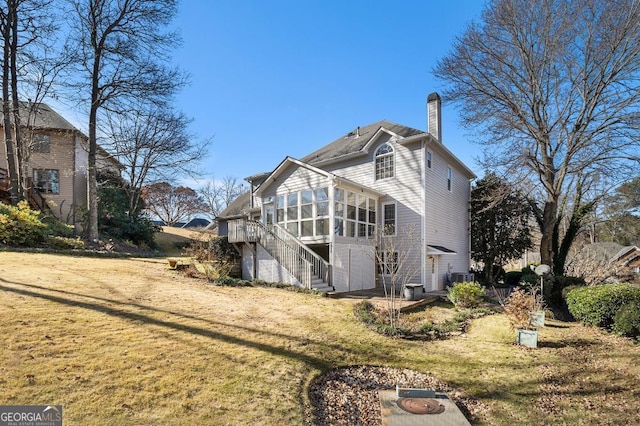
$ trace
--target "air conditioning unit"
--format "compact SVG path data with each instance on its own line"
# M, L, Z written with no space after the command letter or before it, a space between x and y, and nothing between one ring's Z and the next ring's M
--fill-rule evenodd
M452 281L455 282L474 282L474 274L472 273L455 272L453 273L452 274Z

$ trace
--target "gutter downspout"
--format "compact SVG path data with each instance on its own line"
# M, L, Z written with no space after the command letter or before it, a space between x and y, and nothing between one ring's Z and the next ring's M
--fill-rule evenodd
M421 143L421 185L421 217L422 215L421 232L422 245L421 256L421 268L423 289L426 293L427 273L427 262L426 223L426 148L426 144L424 138Z

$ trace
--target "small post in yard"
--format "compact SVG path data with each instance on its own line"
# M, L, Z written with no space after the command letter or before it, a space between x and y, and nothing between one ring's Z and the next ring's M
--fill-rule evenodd
M544 300L543 281L543 276L551 271L550 265L542 264L538 266L537 266L534 271L540 278L541 282L541 296Z

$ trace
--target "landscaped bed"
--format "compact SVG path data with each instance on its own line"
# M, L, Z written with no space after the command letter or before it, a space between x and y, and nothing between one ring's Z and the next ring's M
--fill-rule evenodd
M120 424L300 424L312 420L311 387L314 380L340 367L363 366L407 369L434 379L477 404L466 403L477 424L640 424L640 394L636 385L640 380L640 348L631 341L573 323L550 322L541 330L538 350L517 347L505 316L497 314L471 320L464 334L441 340L420 341L391 338L369 329L354 316L351 302L273 288L213 286L168 269L167 259L81 258L61 255L1 252L0 257L0 376L0 405L63 404L65 425Z

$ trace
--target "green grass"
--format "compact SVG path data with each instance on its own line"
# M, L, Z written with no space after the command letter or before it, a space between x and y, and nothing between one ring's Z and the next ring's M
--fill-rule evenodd
M0 252L0 334L4 337L0 349L0 405L41 404L63 404L65 425L303 424L306 388L313 378L335 367L366 364L403 367L429 373L490 408L479 412L478 424L630 424L639 422L640 348L632 342L577 325L554 321L540 332L538 350L516 347L506 319L499 314L473 320L465 335L439 341L415 342L388 338L371 331L354 317L352 302L271 288L213 286L168 269L165 259L123 259L85 258L46 254Z

